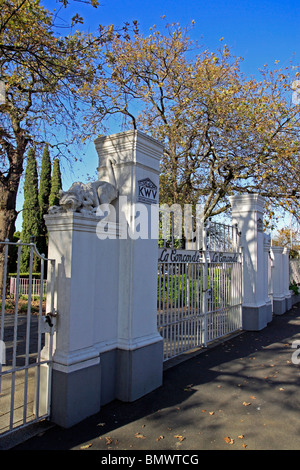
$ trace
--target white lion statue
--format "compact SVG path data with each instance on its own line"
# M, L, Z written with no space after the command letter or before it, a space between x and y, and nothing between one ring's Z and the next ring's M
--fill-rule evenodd
M59 202L59 206L54 206L50 207L49 214L67 212L77 212L85 214L89 214L96 213L97 209L100 204L109 204L118 197L118 192L113 166L116 162L112 159L108 159L107 165L108 171L109 181L97 181L84 184L85 183L77 182L73 183L68 191L60 191L59 194L60 198Z

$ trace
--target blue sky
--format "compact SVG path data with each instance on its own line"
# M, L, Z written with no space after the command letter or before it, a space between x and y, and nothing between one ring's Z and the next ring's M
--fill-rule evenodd
M77 11L82 14L87 28L94 31L98 24L112 24L120 27L124 22L137 20L141 31L145 34L149 33L149 28L155 24L159 27L163 22L160 16L165 15L168 22L178 22L183 26L190 24L194 19L195 25L192 37L210 49L214 50L219 47L219 39L224 36L224 41L232 50L234 54L245 58L243 68L246 74L254 73L266 63L272 65L276 59L283 63L287 63L295 52L298 63L300 59L300 0L255 0L249 1L239 0L191 0L184 2L177 0L145 0L141 1L119 0L99 0L99 5L97 9L73 1L68 8L60 10L60 16L65 19L72 17L73 12ZM41 2L53 9L59 5L56 0L45 0Z
M248 76L252 75L257 76L258 70L263 67L266 63L272 68L276 59L283 66L288 64L294 55L294 64L300 64L300 0L254 0L250 1L236 0L190 0L186 2L175 0L141 0L137 1L127 0L99 0L99 5L97 9L83 3L70 0L70 4L67 9L61 8L61 4L54 0L41 0L42 5L50 10L59 9L57 22L65 26L76 11L84 18L84 29L94 32L99 24L121 26L126 22L138 21L140 31L144 34L148 34L150 27L156 24L159 30L166 23L161 18L164 14L168 23L179 22L181 26L189 25L194 19L195 23L191 37L210 50L215 51L220 45L220 37L224 38L223 42L229 47L234 55L243 57L241 69ZM97 165L97 157L92 141L87 147L85 163L74 165L73 174L68 170L63 171L63 181L64 189L68 188L76 178L84 181L85 175L94 175ZM20 219L16 228L20 229ZM18 201L22 200L22 194Z

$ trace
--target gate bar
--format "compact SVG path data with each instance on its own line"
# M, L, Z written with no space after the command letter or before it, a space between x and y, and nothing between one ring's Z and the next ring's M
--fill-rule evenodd
M1 342L0 347L2 348L1 355L1 356L4 354L3 350L4 346L4 327L5 305L6 292L7 272L8 250L8 245L5 245L4 250L4 264L3 277L2 298L1 324L0 331L1 335L0 338ZM1 357L0 366L0 375L2 371L2 357ZM1 392L1 384L2 386L1 374L0 376L0 394Z
M23 424L26 424L27 408L28 382L28 374L29 356L30 334L30 324L31 306L32 284L33 259L33 246L31 246L30 249L29 273L29 286L28 295L27 316L26 339L25 364L25 373L24 396L23 420Z

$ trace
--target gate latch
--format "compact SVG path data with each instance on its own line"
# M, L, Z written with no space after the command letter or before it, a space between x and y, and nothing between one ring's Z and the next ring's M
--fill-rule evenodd
M206 292L207 296L207 299L211 300L212 296L212 290L210 287L209 290L208 288Z
M41 317L41 333L54 333L52 332L56 331L56 321L58 313L55 310L55 313L49 312L51 313L48 313L44 316Z

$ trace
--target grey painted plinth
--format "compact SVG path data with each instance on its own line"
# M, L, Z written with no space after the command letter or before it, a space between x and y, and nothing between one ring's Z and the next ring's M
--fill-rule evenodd
M162 386L163 362L163 341L158 342L132 351L119 349L115 349L104 352L100 354L101 371L101 407L116 399L127 402L135 400L150 392L158 387Z
M274 315L282 315L287 312L286 303L286 299L284 298L282 299L274 299L273 302L273 309Z
M300 302L300 294L292 294L291 299L292 306Z
M100 411L100 399L101 377L100 363L86 368L67 373L54 369L52 377L52 392L51 415L51 421L65 428L71 427L84 419Z
M118 349L113 349L108 351L100 353L101 373L101 406L105 405L116 399L116 382L117 378L116 369L118 353Z
M290 296L286 298L286 311L288 311L292 308L293 304L292 297Z
M261 330L266 327L268 323L272 320L272 306L267 304L259 307L252 307L242 306L242 329L249 331L257 331Z
M116 398L125 402L131 402L154 390L162 385L163 369L163 341L159 341L150 345L132 350L118 350L117 376L116 391Z
M99 412L102 406L116 399L126 402L132 402L161 386L163 375L163 340L134 350L114 349L100 354L100 363L86 368L67 373L54 369L52 379L52 394L51 421L65 428L69 428L90 416Z
M271 301L270 303L266 304L265 307L266 315L266 319L267 323L270 323L272 321L273 317L273 309Z

